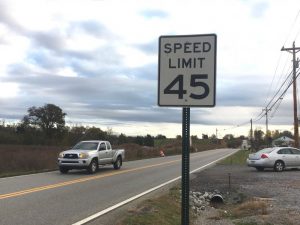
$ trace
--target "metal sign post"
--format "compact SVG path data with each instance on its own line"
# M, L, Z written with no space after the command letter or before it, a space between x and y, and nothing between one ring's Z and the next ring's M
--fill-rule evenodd
M189 223L189 175L190 167L189 169L190 163L190 151L189 147L190 145L189 141L190 133L190 108L183 108L182 113L182 192L181 197L182 201L181 218L181 224L184 225L188 225Z
M183 107L182 116L182 218L182 225L189 225L189 192L190 140L190 107L214 107L216 98L216 50L217 36L214 34L201 34L199 35L189 35L161 36L159 39L159 48L158 93L158 105L168 107Z

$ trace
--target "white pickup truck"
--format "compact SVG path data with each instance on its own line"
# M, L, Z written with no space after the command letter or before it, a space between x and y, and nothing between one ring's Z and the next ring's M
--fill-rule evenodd
M110 142L106 141L96 140L89 141L82 141L78 143L71 149L60 153L58 159L58 163L59 169L61 173L66 173L72 169L86 169L90 173L95 173L98 169L100 165L113 164L114 169L120 169L123 161L125 157L125 153L124 149L113 150L111 146Z

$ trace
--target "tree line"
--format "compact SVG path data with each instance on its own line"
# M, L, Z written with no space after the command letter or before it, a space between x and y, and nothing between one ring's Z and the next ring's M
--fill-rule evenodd
M118 135L114 134L111 129L104 131L96 127L72 126L74 127L66 126L65 119L66 114L60 107L53 104L46 104L41 107L30 107L27 111L27 113L18 124L11 125L0 124L0 144L40 145L67 146L72 146L79 141L86 140L97 139L108 140L114 145L119 145L127 143L135 143L144 146L154 146L155 140L161 140L166 139L166 136L160 134L155 137L150 135L133 137L122 134ZM273 140L283 136L293 138L292 132L287 131L279 132L278 130L274 131L270 131L266 134L260 130L254 130L252 146L257 149L263 146L270 146ZM247 139L247 137L243 136L236 138L231 134L227 134L223 138L227 146L236 148L241 145L242 140ZM214 134L210 138L207 134L202 134L202 139L209 139L219 143L219 138L218 140ZM198 140L198 136L192 136L192 140ZM181 139L181 135L177 135L176 139Z
M11 125L6 125L4 121L0 126L0 144L9 144L32 145L44 145L67 146L72 146L79 141L95 139L99 140L108 140L114 145L119 145L127 143L135 143L144 146L154 146L154 139L166 139L165 135L158 135L154 137L150 135L131 137L124 134L114 135L111 129L104 131L96 127L92 127L76 126L72 127L66 126L65 119L66 114L60 107L53 104L46 104L41 107L36 107L34 106L29 108L20 123Z
M273 141L279 138L284 136L288 137L292 139L294 138L292 133L289 131L281 131L277 130L273 131L268 131L267 135L261 130L260 129L256 129L253 133L252 142L253 148L257 150L263 147L268 147L272 146ZM249 137L246 137L242 135L240 137L236 138L231 134L226 134L223 138L223 139L226 143L228 147L236 148L240 146L242 142L242 140L244 140L248 139L250 144L251 142L251 135L249 132Z

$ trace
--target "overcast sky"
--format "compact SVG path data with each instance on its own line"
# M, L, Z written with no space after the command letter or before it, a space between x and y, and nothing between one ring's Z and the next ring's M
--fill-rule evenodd
M0 0L0 119L7 121L18 121L25 115L28 108L32 106L42 106L47 103L53 103L62 108L67 114L66 122L70 125L93 125L102 129L112 128L114 132L129 135L161 134L171 137L181 134L181 108L162 108L157 106L158 60L158 38L162 35L216 34L218 42L217 47L217 92L216 108L191 109L191 131L193 135L212 134L218 129L218 135L223 136L228 133L248 134L249 124L240 128L232 128L258 117L262 110L273 96L291 70L292 54L280 51L282 46L291 47L293 42L300 48L300 0L187 0L183 1L165 0L118 0ZM277 111L273 110L275 114L270 121L271 129L287 129L291 131L293 122L291 90L289 90ZM264 118L254 124L254 128L264 129Z

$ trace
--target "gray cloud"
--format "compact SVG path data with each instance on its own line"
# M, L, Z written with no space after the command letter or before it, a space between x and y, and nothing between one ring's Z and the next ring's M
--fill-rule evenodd
M58 52L62 49L64 48L65 44L64 38L65 39L64 35L60 33L60 30L51 30L53 31L43 32L32 32L30 33L30 37L33 41L33 46L35 47L39 47L49 49L49 50Z
M164 18L168 17L168 15L165 11L159 10L153 10L155 9L151 10L147 9L148 10L143 10L141 13L143 17L144 15L144 17L149 19L154 18Z
M44 69L49 69L47 70L53 71L58 68L65 66L68 64L67 60L65 57L54 54L54 52L44 48L33 48L33 49L29 51L27 56L26 58L28 62L29 63L35 65ZM18 70L17 68L20 66L16 65L12 65L10 70Z
M67 29L67 33L71 35L77 34L79 32L77 31L82 31L90 35L101 38L115 38L113 35L103 24L99 23L99 21L90 20L86 20L84 21L80 21L72 22L69 24L69 28Z
M122 40L112 31L96 20L72 21L67 25L67 29L59 28L43 32L27 30L19 25L8 13L8 9L0 4L0 22L6 26L12 31L28 38L31 42L31 46L24 61L10 65L8 72L9 77L1 78L1 81L18 83L20 90L19 95L12 100L0 101L2 107L0 117L14 119L22 117L30 106L41 106L48 102L56 104L66 111L71 120L101 121L105 123L109 121L122 124L132 122L181 123L181 108L157 108L157 64L155 63L135 68L126 67L122 62L122 57L115 48L115 43ZM191 119L192 123L210 125L218 123L225 124L229 120L222 115L221 110L218 106L228 107L235 106L245 107L256 106L263 106L266 98L262 93L268 88L269 82L258 76L247 77L237 80L220 71L217 79L217 107L213 109L192 109ZM66 49L66 43L68 39L82 33L109 41L105 46L90 51L72 50ZM149 55L157 55L158 49L158 40L153 40L148 43L134 45L129 47L136 48ZM146 19L167 18L168 14L160 10L145 10L140 13ZM281 106L275 121L285 122L289 119L290 111L285 109L289 104ZM262 17L269 6L264 3L258 3L253 8L253 16ZM68 77L58 76L58 72L65 68L70 68L77 73L80 77ZM233 112L237 117L239 112ZM219 116L209 117L213 114Z
M6 81L19 83L21 90L31 98L34 99L39 96L43 96L44 99L66 103L69 102L77 102L87 104L92 108L111 107L115 109L114 105L130 107L132 109L154 105L156 100L155 95L156 93L154 88L157 82L153 81L140 80L138 87L136 84L137 80L126 78L126 76L122 75L117 76L112 74L105 77L101 76L89 77L65 77L52 75L47 73L43 74L33 71L24 65L16 65L10 72L12 76L4 80Z
M265 101L267 96L262 95L262 92L257 90L266 90L269 86L268 81L263 79L259 76L252 75L254 76L245 77L244 79L239 79L238 83L234 78L230 79L221 78L221 80L217 80L217 95L217 104L221 106L252 106L263 105ZM262 81L259 83L256 81L258 80Z
M252 16L256 18L258 18L263 17L265 13L269 7L269 4L266 2L262 1L262 2L255 3L253 7L252 8Z
M133 68L127 69L129 68L124 68L123 72L130 77L131 77L138 80L141 79L149 80L153 80L157 81L158 77L158 68L157 64L149 64L141 67Z
M54 103L66 109L69 116L73 118L83 118L85 117L96 120L100 118L105 120L118 121L126 123L126 121L147 122L163 122L176 123L181 122L181 111L173 108L162 108L156 107L157 103L157 81L153 74L156 72L156 65L147 66L133 70L123 74L112 73L112 74L90 76L74 77L68 77L56 76L50 73L42 74L32 70L24 65L15 65L14 70L11 71L12 76L4 81L18 82L26 99L32 99L32 102L25 104L30 106L39 104L42 105L46 102ZM258 90L265 89L266 83L262 83L258 86L254 82L254 76L243 79L238 83L223 78L217 90L217 106L243 106L247 107L261 105L263 106L265 99ZM195 108L196 116L192 116L193 123L211 125L217 122L225 125L226 119L220 115L220 118L206 119L209 115L217 111ZM82 104L82 108L77 106ZM147 76L151 76L150 80Z
M0 23L4 24L5 25L11 30L17 33L19 33L21 34L26 32L26 30L21 26L8 14L9 10L9 8L7 6L8 3L4 1L5 2L0 2Z
M158 40L153 40L152 42L144 44L136 45L136 47L140 49L140 50L144 52L152 55L155 54L155 56L158 52Z

